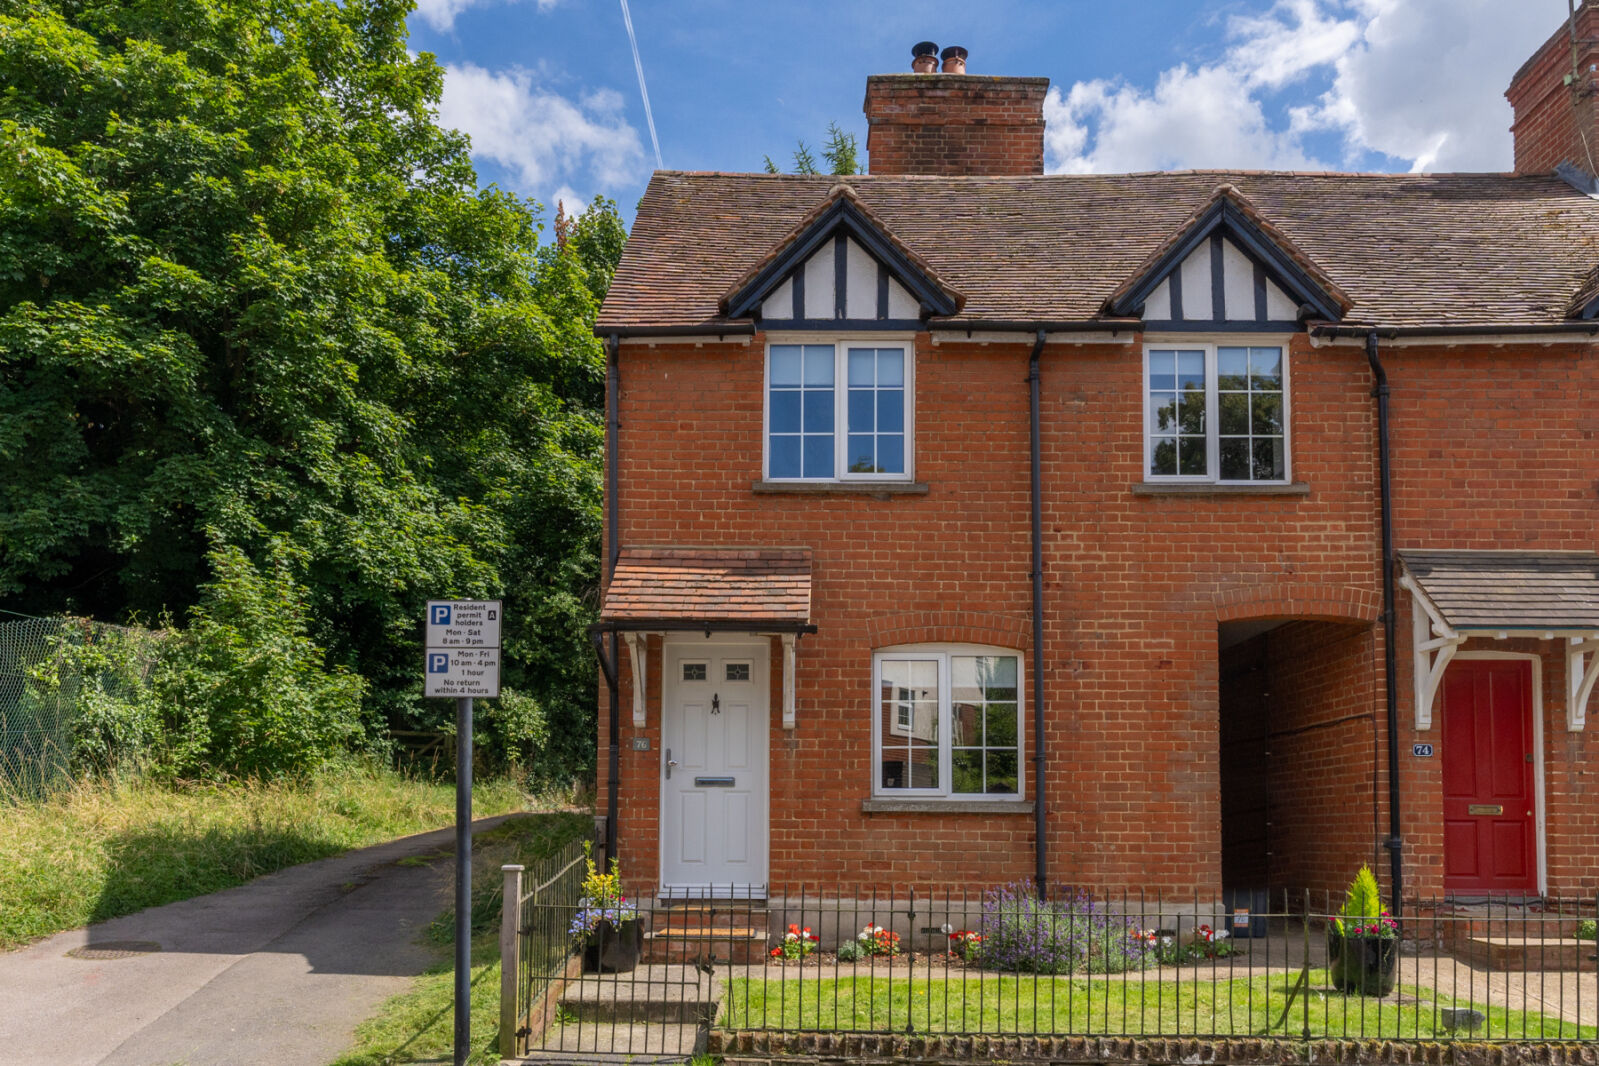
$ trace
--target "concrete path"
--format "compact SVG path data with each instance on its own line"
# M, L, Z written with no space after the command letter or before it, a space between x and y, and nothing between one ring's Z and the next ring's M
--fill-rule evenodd
M0 956L0 1066L235 1066L242 1062L270 1066L322 1066L348 1047L355 1027L439 956L418 942L420 931L451 903L453 830L447 828L279 871L235 888L74 930ZM154 942L161 950L109 959L71 957L69 951L130 941ZM477 820L478 832L504 819Z

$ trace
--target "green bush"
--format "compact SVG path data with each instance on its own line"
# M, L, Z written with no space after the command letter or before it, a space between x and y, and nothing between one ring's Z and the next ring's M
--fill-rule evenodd
M273 542L267 573L259 572L236 546L219 544L209 554L216 580L207 586L187 629L175 635L157 673L156 686L167 718L169 766L179 772L221 772L253 776L308 772L359 748L365 736L360 714L363 680L341 667L326 668L324 651L308 638L305 590L295 582L291 569L293 550L282 540Z
M1599 938L1599 924L1593 919L1585 919L1578 923L1575 933L1577 939L1595 940Z

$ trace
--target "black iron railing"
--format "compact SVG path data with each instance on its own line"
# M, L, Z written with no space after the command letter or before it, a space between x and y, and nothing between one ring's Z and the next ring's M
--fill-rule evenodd
M1402 919L1335 925L1341 897L1303 892L1249 894L1238 907L1195 896L1065 890L1041 900L1024 884L981 889L858 889L810 885L775 888L763 899L641 900L637 964L627 959L627 932L558 940L576 905L528 899L522 921L540 930L547 1009L533 1011L517 1050L642 1056L692 1053L713 1029L728 1033L1159 1037L1424 1041L1555 1042L1599 1040L1594 941L1577 935L1591 930L1597 901L1407 900ZM538 999L530 990L518 1010Z

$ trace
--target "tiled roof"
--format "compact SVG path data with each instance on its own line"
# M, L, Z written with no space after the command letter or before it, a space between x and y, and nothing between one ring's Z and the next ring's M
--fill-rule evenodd
M1405 569L1452 626L1457 628L1552 629L1599 629L1599 555L1585 552L1465 551L1403 551L1399 555Z
M607 591L601 615L602 622L718 621L802 623L810 622L811 551L804 549L623 548Z
M994 178L807 176L660 172L650 182L596 330L726 325L717 303L732 285L772 253L842 180L890 232L967 300L958 315L946 320L1090 320L1107 299L1227 183L1353 303L1347 320L1393 326L1492 327L1559 323L1599 262L1599 203L1554 176L1199 172Z

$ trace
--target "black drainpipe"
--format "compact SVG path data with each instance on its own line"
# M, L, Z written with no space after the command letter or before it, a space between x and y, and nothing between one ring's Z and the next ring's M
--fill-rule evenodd
M619 450L619 336L613 332L606 341L607 367L606 402L606 504L608 557L607 578L613 575L620 554L619 530L618 454ZM617 856L616 842L618 837L620 722L618 634L614 631L609 634L608 705L607 802L605 852L607 864ZM601 650L603 667L606 653Z
M1045 895L1048 878L1045 788L1043 649L1043 572L1040 416L1040 358L1046 337L1045 329L1039 327L1030 356L1028 374L1030 411L1032 632L1033 725L1034 729L1033 782L1035 801L1035 824L1036 888L1040 898Z
M1389 424L1389 384L1379 356L1377 330L1366 332L1365 344L1366 354L1375 380L1374 395L1377 401L1382 551L1383 559L1383 620L1384 631L1390 825L1389 838L1383 843L1390 853L1390 867L1394 915L1400 915L1403 895L1403 868L1400 803L1396 658L1395 557L1393 542L1392 499Z

